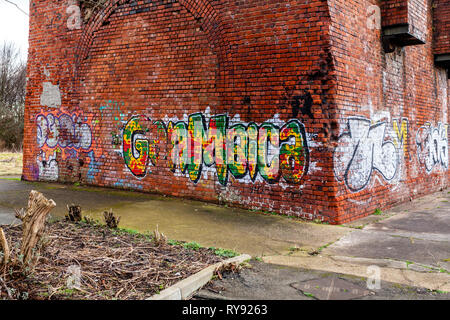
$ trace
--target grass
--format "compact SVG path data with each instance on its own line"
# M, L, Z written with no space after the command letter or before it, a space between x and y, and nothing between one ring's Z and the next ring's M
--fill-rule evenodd
M177 240L173 240L169 239L168 242L169 245L178 246L176 245L181 245L184 243L182 242Z
M199 244L200 243L194 242L186 242L175 240L170 239L166 242L170 245L175 246L182 246L186 249L197 251L204 247ZM235 257L239 255L240 254L232 250L220 248L213 247L209 247L208 250L212 251L216 256L219 256L225 258L231 258Z
M118 228L112 231L113 234L121 235L122 234L127 234L134 235L146 238L146 237L150 237L148 235L141 233L133 229L122 228Z
M439 294L446 294L450 293L450 292L446 291L439 290L435 290L433 291Z
M292 253L296 252L301 251L301 248L300 248L296 246L292 246L294 247L291 247L290 246L289 251Z
M22 173L22 162L23 156L21 152L0 152L0 176L5 175L21 175Z
M220 248L210 247L209 249L214 252L215 255L226 258L231 258L235 257L239 255L238 253L232 250L224 249Z
M21 178L20 177L14 178L16 177L1 177L0 175L0 180L4 180L15 181L21 181Z
M450 274L450 272L449 272L445 269L441 268L440 267L439 272L442 273Z
M67 298L69 298L73 296L76 291L74 290L76 289L71 289L67 288L65 289L61 289L57 291L60 294L66 297Z
M304 292L303 292L305 296L315 299L316 299L316 298L312 293Z
M196 242L191 242L183 244L183 246L184 248L192 250L197 251L201 248L202 248L202 246Z
M313 251L308 252L308 254L314 256L319 254L325 249L334 243L335 242L331 242L329 243L328 243L320 247L316 250L311 250Z
M152 235L148 232L142 233L138 231L133 229L121 228L116 228L118 229L111 230L112 234L118 235L127 234L139 237L152 239ZM182 246L186 249L197 251L205 247L196 242L188 242L188 243L181 241L169 239L167 242L169 245L176 246ZM217 256L225 258L231 258L235 257L240 254L232 250L220 248L210 247L208 249L210 250ZM82 225L87 225L100 226L101 222L98 220L88 218L88 220L85 215L83 220L79 223Z
M378 208L374 211L373 215L375 215L379 216L383 214L383 212Z

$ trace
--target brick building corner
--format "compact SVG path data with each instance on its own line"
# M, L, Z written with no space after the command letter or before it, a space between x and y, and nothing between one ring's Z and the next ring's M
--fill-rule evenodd
M56 181L155 192L336 223L344 223L448 186L448 128L450 48L450 0L309 0L253 0L241 1L219 0L109 0L99 9L93 11L76 1L31 0L28 75L25 118L23 179L31 181Z

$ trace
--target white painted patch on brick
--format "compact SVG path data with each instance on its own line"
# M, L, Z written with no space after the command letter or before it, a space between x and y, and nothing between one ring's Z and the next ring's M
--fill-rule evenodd
M45 106L53 108L57 108L61 107L61 96L60 89L58 85L54 85L50 82L43 82L43 91L40 97L40 105Z

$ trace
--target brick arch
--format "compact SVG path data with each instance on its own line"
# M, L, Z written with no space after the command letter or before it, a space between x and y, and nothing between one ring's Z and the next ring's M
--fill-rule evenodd
M202 29L206 34L207 39L213 52L217 55L219 62L219 75L218 79L221 83L217 84L224 90L229 90L233 87L224 84L229 81L234 73L234 68L231 57L232 56L231 47L226 41L224 24L215 8L211 5L210 0L177 0L196 20L200 25ZM84 60L87 58L96 32L101 29L104 24L120 5L130 2L130 0L109 0L106 6L102 9L92 18L84 28L78 44L75 57L76 61L75 66L78 71Z

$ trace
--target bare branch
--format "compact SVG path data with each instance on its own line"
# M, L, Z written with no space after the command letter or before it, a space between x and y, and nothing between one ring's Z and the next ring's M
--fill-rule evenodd
M23 118L25 98L26 72L26 63L20 60L20 50L11 42L5 42L0 45L0 143L9 149L22 145L23 129Z
M23 10L15 3L11 1L7 0L3 0L6 2L12 5L13 5L19 10L27 16L29 16L28 13L27 13Z

